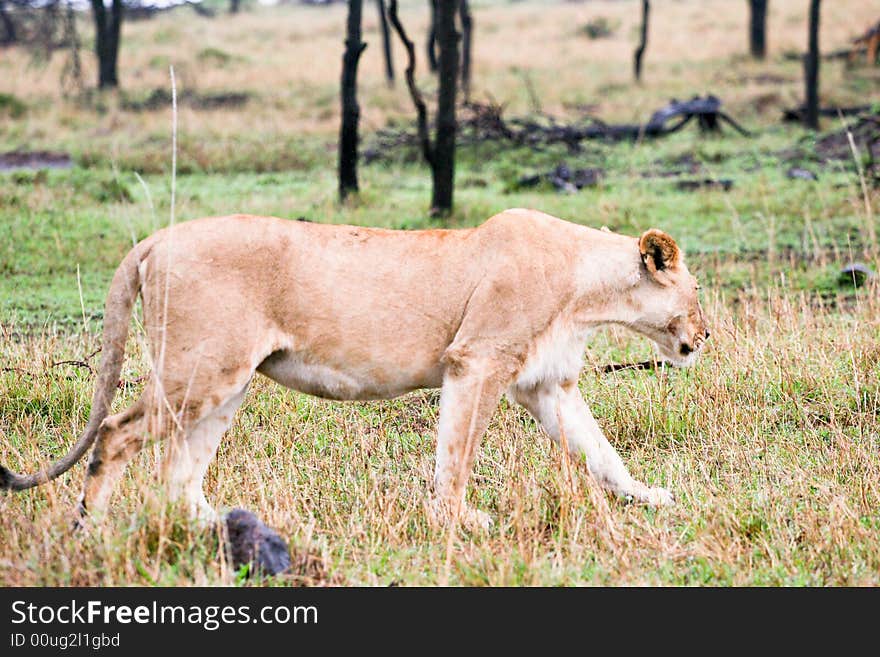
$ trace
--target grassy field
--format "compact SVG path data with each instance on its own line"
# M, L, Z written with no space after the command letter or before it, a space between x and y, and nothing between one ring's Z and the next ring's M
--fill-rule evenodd
M700 279L713 336L696 369L597 375L600 364L649 357L649 343L620 331L603 331L588 346L581 390L635 477L673 490L678 505L655 511L596 494L583 467L565 477L561 457L524 410L502 403L483 442L469 494L471 503L491 514L497 525L487 533L456 532L449 569L449 584L880 585L880 302L876 283L856 290L838 280L841 265L858 260L877 268L878 190L861 183L854 157L827 162L814 149L816 137L779 120L781 109L801 102L801 64L784 57L806 43L805 1L770 2L769 58L759 64L746 58L746 2L683 0L656 8L642 86L631 83L630 60L638 17L637 2L473 2L476 30L473 98L501 102L508 118L532 112L531 84L544 111L566 121L591 113L613 122L641 122L670 98L713 92L756 136L705 136L690 128L661 141L614 145L587 143L580 153L480 145L460 151L453 227L473 225L508 207L534 207L573 221L633 235L654 225L672 234L685 249L690 268ZM99 347L103 298L113 270L132 242L168 222L171 207L171 110L167 104L138 109L157 89L169 90L168 65L174 65L182 95L246 92L250 99L241 107L208 110L182 102L175 212L178 220L236 212L400 228L438 226L428 213L430 182L426 168L406 150L360 168L362 194L342 206L336 200L335 155L344 6L255 8L238 17L200 18L185 10L124 26L119 93L61 95L61 56L39 67L23 49L0 53L0 152L46 149L70 152L76 165L69 170L0 173L0 463L27 472L66 451L87 419L94 380L86 367L59 362L85 359ZM271 584L434 584L445 581L447 531L430 525L426 511L439 394L429 390L384 403L331 403L289 391L263 379L256 381L207 476L207 498L220 509L248 507L289 540L298 557L295 571ZM72 536L69 522L85 469L80 465L51 485L0 500L0 585L241 584L212 536L156 504L158 444L134 460L103 528ZM373 4L364 9L366 41L360 86L365 146L378 128L412 121L405 86L386 87ZM824 104L880 103L880 67L822 65ZM879 16L862 0L838 0L823 10L822 48L839 49ZM560 164L604 169L601 185L570 195L543 188L516 191L515 180ZM130 402L147 370L139 331L134 332L117 405ZM666 171L686 164L695 171L686 177L732 178L732 190L680 191ZM402 19L421 43L425 26L424 2L403 2ZM608 39L589 40L581 28L601 15L616 29ZM818 173L818 181L790 179L785 172L796 163ZM89 82L95 71L91 54L83 52ZM844 125L837 119L824 121L826 132ZM435 88L421 62L422 85Z

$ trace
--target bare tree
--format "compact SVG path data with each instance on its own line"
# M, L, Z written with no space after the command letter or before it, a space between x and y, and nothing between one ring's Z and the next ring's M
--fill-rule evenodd
M340 198L344 199L349 193L358 191L357 167L358 149L358 126L360 111L357 99L357 72L359 60L366 46L362 41L362 0L349 0L348 5L347 32L341 79L341 106L342 114L339 144L339 164L338 169Z
M757 59L764 59L766 56L766 35L767 13L768 0L749 0L750 13L749 34L750 52L752 56Z
M80 57L80 40L77 28L76 17L73 0L67 0L64 17L63 40L68 52L68 57L62 69L61 80L62 91L65 95L81 91L84 86L82 75L82 69Z
M17 40L17 35L15 25L7 9L5 0L0 0L0 23L2 23L4 30L4 35L2 39L0 39L0 45L9 45L15 43Z
M92 9L96 32L95 41L95 50L99 67L99 88L118 87L117 63L124 9L122 0L113 0L109 12L108 12L103 0L91 0Z
M640 32L640 42L634 54L634 75L637 82L641 81L642 60L647 44L649 23L650 7L650 0L642 0L642 20Z
M385 0L376 0L378 15L379 13L381 31L383 40L383 47L386 75L386 80L391 87L395 79L391 43Z
M446 214L453 208L455 139L456 135L455 105L459 64L458 49L459 34L456 29L455 20L458 9L458 0L438 0L437 23L437 41L439 48L439 80L438 103L435 138L432 144L429 132L427 106L415 80L415 48L397 16L398 0L390 0L388 18L404 45L408 56L405 76L408 88L417 112L417 122L419 141L423 155L432 170L433 187L431 208L433 214Z
M462 55L461 70L462 88L465 100L469 100L470 96L471 68L472 37L473 27L473 19L469 5L469 0L460 0L460 16L462 28Z
M429 0L429 24L426 45L427 59L430 71L435 73L438 69L438 64L436 46L437 37L436 32L437 9L439 0Z
M820 7L821 0L811 0L809 18L809 43L807 55L804 61L805 71L806 101L805 105L804 120L806 126L815 130L819 130L819 66L820 62L819 41Z

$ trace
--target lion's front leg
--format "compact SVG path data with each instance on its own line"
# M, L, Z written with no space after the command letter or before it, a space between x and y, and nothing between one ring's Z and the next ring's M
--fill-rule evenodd
M655 506L670 504L674 501L671 493L664 488L648 486L632 477L617 452L610 444L581 396L575 381L562 384L544 384L528 389L513 388L512 392L515 400L524 406L541 424L555 442L560 443L563 435L572 456L585 457L589 470L602 486L620 496Z
M452 517L471 527L489 528L492 519L485 513L471 508L464 501L467 483L480 442L505 387L503 378L485 364L469 362L466 367L460 364L446 373L441 392L438 434L435 465L433 513L443 519Z

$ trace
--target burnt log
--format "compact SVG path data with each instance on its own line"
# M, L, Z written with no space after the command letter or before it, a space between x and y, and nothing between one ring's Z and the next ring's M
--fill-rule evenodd
M654 113L646 124L608 124L594 117L588 117L579 123L563 124L546 115L505 120L502 115L502 107L496 104L467 103L463 105L464 115L458 125L460 144L471 144L498 141L539 150L552 145L563 144L572 152L578 152L584 140L599 140L613 143L660 137L679 131L695 118L701 130L707 132L720 131L725 122L745 136L752 134L721 110L721 102L717 97L709 96L681 102L674 100ZM412 45L403 32L402 37L410 55L410 63L406 72L407 81L417 112L417 133L387 129L378 132L374 141L364 154L368 162L382 159L385 153L400 148L419 147L427 161L433 166L433 148L430 140L426 106L412 75ZM396 1L392 0L389 13L392 18L392 23L399 32L396 16Z
M836 118L840 116L856 116L870 112L874 107L870 105L861 105L857 106L839 107L831 106L818 109L818 116L826 118ZM800 123L805 120L806 112L805 106L801 105L800 107L783 109L783 122L795 122Z

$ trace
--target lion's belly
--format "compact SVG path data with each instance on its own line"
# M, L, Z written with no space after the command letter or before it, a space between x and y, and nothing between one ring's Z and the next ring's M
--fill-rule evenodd
M364 400L389 399L419 388L439 387L442 381L442 373L438 363L436 368L413 368L413 372L400 368L387 369L375 364L354 368L343 369L326 362L321 362L300 353L279 351L264 360L257 369L262 374L287 387L312 395L335 400Z

